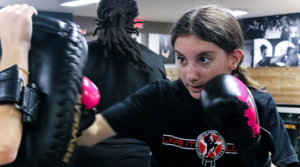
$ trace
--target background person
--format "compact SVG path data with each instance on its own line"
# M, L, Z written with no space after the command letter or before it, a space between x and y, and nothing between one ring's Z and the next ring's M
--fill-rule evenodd
M267 57L267 50L268 50L267 46L263 44L263 46L262 44L260 48L261 52L261 55L262 59L257 63L255 67L274 67L279 66L275 64L279 61L276 60L279 58L273 57Z
M138 43L130 37L132 33L138 34L137 30L134 26L134 20L138 15L138 8L135 0L100 0L97 11L98 19L97 18L98 26L94 34L98 33L98 39L88 43L89 49L87 64L84 74L94 82L98 88L101 94L101 102L96 108L100 113L116 103L124 101L129 96L154 80L166 78L162 57L154 53L145 46ZM115 167L119 166L142 167L150 166L150 151L146 143L139 140L130 135L119 135L115 137L108 139L91 148L80 147L77 151L73 167L97 167Z

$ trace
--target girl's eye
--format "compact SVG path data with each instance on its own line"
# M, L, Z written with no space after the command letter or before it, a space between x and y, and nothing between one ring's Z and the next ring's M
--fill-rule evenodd
M201 57L200 60L202 63L207 63L211 60L209 58L205 57Z
M178 61L181 62L185 62L185 58L181 56L177 56Z

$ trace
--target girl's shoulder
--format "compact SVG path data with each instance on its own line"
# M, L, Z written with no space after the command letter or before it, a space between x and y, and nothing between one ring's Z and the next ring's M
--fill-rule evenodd
M276 109L276 104L273 99L272 95L270 93L264 92L257 90L251 90L251 92L255 101L258 111L264 113L263 115L267 115L272 113L273 112L277 112Z

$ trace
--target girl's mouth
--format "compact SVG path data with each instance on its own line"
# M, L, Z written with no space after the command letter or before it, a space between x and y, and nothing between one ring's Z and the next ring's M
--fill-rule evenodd
M202 90L204 85L200 86L194 86L190 85L191 90L197 92L198 92Z

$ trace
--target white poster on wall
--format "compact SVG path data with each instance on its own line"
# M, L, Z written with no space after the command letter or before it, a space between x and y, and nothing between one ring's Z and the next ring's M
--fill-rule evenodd
M159 54L159 35L161 34L156 34L150 33L149 36L149 49L158 54Z
M137 41L138 43L142 44L142 35L140 32L139 35L134 34L133 33L131 37Z

